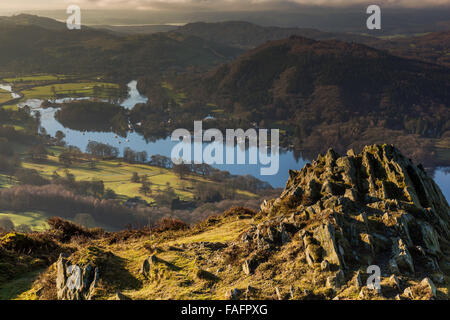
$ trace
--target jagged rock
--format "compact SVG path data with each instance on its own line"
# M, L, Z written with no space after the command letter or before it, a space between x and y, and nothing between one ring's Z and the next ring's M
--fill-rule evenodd
M361 272L362 271L358 270L355 276L354 285L355 283L356 288L361 289L363 285L361 277Z
M434 284L431 279L427 277L428 278L424 278L420 283L420 286L424 288L424 290L425 290L433 296L431 297L436 297L437 293L436 288Z
M330 267L329 262L327 260L323 260L321 263L321 270L324 271L329 271Z
M345 276L343 271L341 270L340 270L333 275L328 277L326 281L326 286L330 288L332 288L336 290L342 287L345 283Z
M246 275L250 275L252 272L251 267L250 269L249 261L247 260L245 260L242 266L243 271Z
M313 232L317 240L320 242L321 246L325 251L325 256L329 262L335 264L340 267L344 267L345 266L343 258L339 253L337 243L335 237L335 229L333 225L329 223L320 226Z
M365 233L361 233L360 236L360 240L362 247L366 249L368 251L373 255L375 254L374 246L374 242L373 237L369 234Z
M400 270L397 263L395 259L390 259L388 263L388 270L392 273L396 275L400 274Z
M57 270L56 286L57 292L57 296L59 300L90 300L93 296L99 280L99 272L98 268L93 268L92 266L88 265L84 267L80 267L77 265L69 265L66 254L61 254L56 264Z
M400 282L396 275L394 273L389 279L389 283L398 290L400 291L401 289Z
M411 287L407 287L403 292L403 296L405 296L407 298L413 299L414 297L412 290L412 288Z
M439 256L442 255L438 235L433 227L428 223L424 221L419 221L421 222L418 222L422 234L422 238L426 249L426 252L435 256Z
M153 254L143 261L142 266L141 264L141 269L140 271L142 275L146 276L146 277L150 275L151 266L158 261L156 255Z
M405 270L403 271L414 273L415 271L414 267L413 260L405 244L401 238L398 238L394 241L392 249L393 258L392 258L396 263L400 271L401 269Z
M436 273L432 275L432 278L433 282L440 284L443 284L445 281L444 275L441 273Z
M358 201L358 195L356 189L352 188L350 189L346 189L344 194L344 198L345 197L355 202Z
M277 260L281 256L285 260L299 258L297 263L307 263L314 273L341 270L327 279L327 285L334 290L345 285L344 273L354 277L349 285L361 288L361 295L364 299L377 298L378 292L363 286L360 271L376 263L385 277L392 275L389 281L400 292L399 277L404 285L418 281L417 276L432 278L433 274L447 273L446 258L450 249L450 207L439 188L420 166L416 166L391 145L366 146L359 154L352 151L341 157L331 150L299 171L290 171L286 187L279 198L265 201L261 207L260 220L237 240L245 249L265 252L264 260ZM249 259L242 267L245 274L253 276L251 263ZM416 289L411 287L411 297L407 287L402 297L411 298ZM247 252L246 259L255 255Z
M289 232L287 231L290 229L288 225L285 223L281 223L280 227L281 239L282 244L285 244L291 241L291 236Z

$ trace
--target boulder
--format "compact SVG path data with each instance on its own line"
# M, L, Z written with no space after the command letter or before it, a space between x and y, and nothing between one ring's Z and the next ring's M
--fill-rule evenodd
M62 253L56 263L57 273L56 284L57 294L58 300L91 300L95 293L99 279L99 270L89 265L82 267L75 265L71 265L68 263L67 256Z
M345 267L344 258L339 254L338 247L335 237L335 230L334 226L330 223L326 223L318 227L314 232L314 236L320 243L325 252L325 258L331 263L336 265L340 267Z
M157 258L156 255L153 254L143 261L142 265L141 266L140 273L146 277L147 277L150 275L151 267L157 262Z

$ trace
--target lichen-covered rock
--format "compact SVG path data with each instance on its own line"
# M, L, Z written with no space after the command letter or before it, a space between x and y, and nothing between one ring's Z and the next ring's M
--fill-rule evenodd
M396 263L400 270L413 273L415 272L413 260L405 244L401 238L396 238L398 239L395 239L393 244L392 251L393 256L392 258Z
M143 261L141 266L140 273L146 277L148 277L150 274L151 268L157 261L157 259L156 255L152 255Z
M326 286L328 287L336 290L342 287L345 283L345 277L344 273L340 268L340 270L331 276L328 277L326 281Z
M56 263L57 271L56 285L57 291L57 296L59 300L90 300L93 296L97 287L99 279L99 270L89 265L82 267L75 265L68 264L67 256L62 253Z
M265 260L270 260L270 256L285 256L279 252L285 250L289 252L284 259L287 264L298 257L311 272L324 272L327 285L334 289L340 287L341 273L358 275L351 286L361 287L365 298L381 297L378 292L365 294L370 288L362 287L360 271L376 263L382 274L394 275L390 281L392 290L386 292L393 300L400 291L399 277L404 283L421 281L415 277L426 275L431 279L433 275L447 272L445 253L450 252L450 207L439 188L420 165L416 166L391 145L374 145L365 147L359 154L352 151L341 157L332 149L299 171L291 170L285 189L279 198L265 201L258 216L258 224L249 229L241 238L239 245L244 246L248 256L248 250L264 250L270 254ZM256 271L252 272L248 261L242 259L244 274L262 276ZM402 297L410 298L407 291Z
M329 223L320 226L314 231L314 235L321 245L325 252L325 256L329 262L335 264L340 267L346 266L345 265L343 258L340 254L338 250L338 246L336 242L335 235L335 229L333 225Z

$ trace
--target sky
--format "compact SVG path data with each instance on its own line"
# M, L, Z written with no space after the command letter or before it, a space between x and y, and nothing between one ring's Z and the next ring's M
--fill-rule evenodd
M258 8L262 9L294 7L298 5L319 6L323 5L340 7L344 6L376 4L387 7L433 7L450 4L450 0L16 0L12 1L0 0L0 11L6 11L19 12L22 10L44 10L61 9L65 8L70 4L77 4L83 9L129 9L134 8L138 10L244 10L250 10Z

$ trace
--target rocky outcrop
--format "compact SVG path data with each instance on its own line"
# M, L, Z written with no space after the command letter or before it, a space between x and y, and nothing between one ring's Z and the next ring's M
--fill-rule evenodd
M57 262L56 261L57 275L56 282L57 296L59 300L90 300L94 294L99 280L99 270L89 265L82 267L70 264L64 254L61 254Z
M149 277L151 273L151 269L158 260L156 256L156 255L153 254L143 261L142 265L141 266L140 272L143 276L148 277Z
M425 277L430 281L434 273L442 274L441 262L446 264L443 246L449 246L450 208L439 188L420 165L416 166L391 145L366 146L360 154L350 151L344 157L331 150L299 171L290 171L286 187L279 198L267 201L262 204L260 213L261 221L240 237L240 244L254 249L253 256L258 256L258 252L264 252L267 260L270 253L281 250L290 243L291 239L300 239L305 262L310 268L332 273L327 279L327 286L336 290L344 286L364 286L358 271L375 264L388 279L400 275L412 280ZM241 264L245 275L252 275L264 260L247 259ZM426 287L430 297L436 297L435 287L421 283ZM399 281L394 281L393 286L401 295ZM359 275L355 281L353 274ZM361 297L368 296L362 292Z

